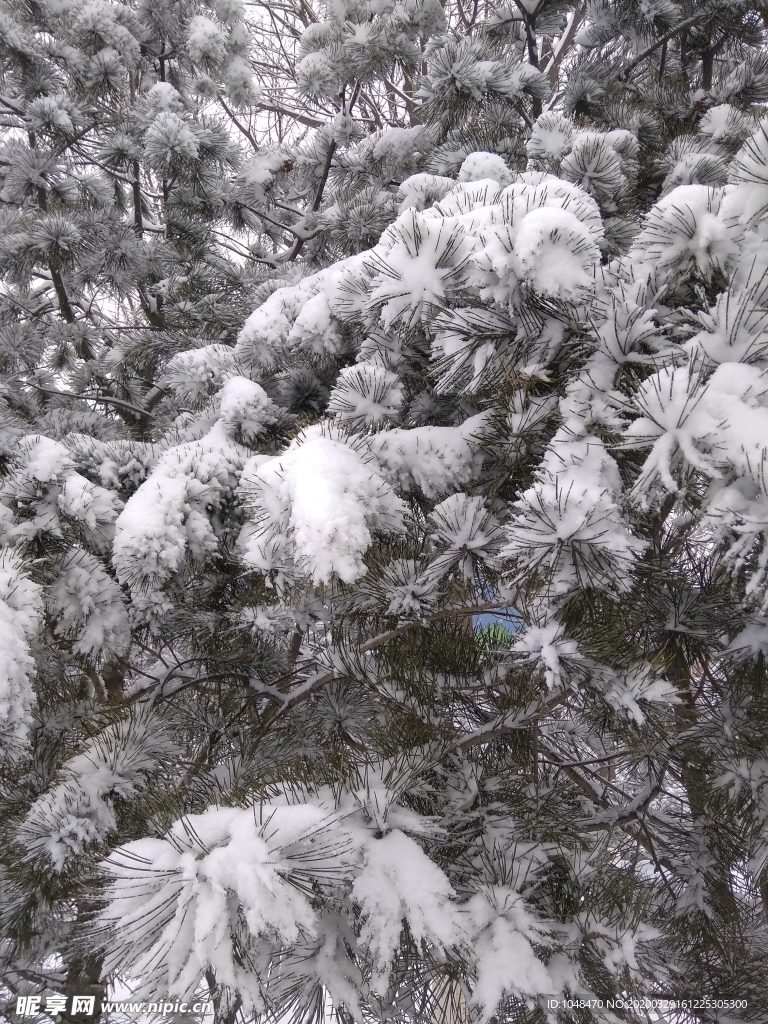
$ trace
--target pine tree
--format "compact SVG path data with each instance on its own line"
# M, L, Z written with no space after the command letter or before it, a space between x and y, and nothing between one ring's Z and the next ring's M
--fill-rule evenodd
M580 1022L649 1019L621 996L704 1002L666 1013L669 1021L758 1021L768 1003L768 708L766 704L768 367L768 134L764 4L731 2L440 4L427 0L242 6L238 3L11 2L0 11L2 74L0 365L3 440L0 488L0 807L0 995L12 1020L17 998L94 995L94 1010L62 1021L106 1019L105 1000L131 986L138 1000L214 1001L216 1022Z

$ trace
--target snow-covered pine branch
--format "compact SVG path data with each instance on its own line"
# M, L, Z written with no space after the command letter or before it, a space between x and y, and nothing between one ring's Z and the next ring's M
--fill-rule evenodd
M690 1009L684 1024L762 1020L768 947L768 702L767 280L768 144L764 3L522 1L489 7L429 0L139 3L9 4L0 13L0 630L0 1014L14 1015L18 998L93 994L92 1022L124 983L142 1000L213 1000L216 1023L565 1024L575 999L584 1024L603 1022L617 993L672 999L735 997L726 1009Z

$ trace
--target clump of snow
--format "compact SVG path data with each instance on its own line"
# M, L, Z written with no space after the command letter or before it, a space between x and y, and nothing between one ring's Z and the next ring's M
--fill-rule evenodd
M594 269L599 260L599 252L588 231L577 218L566 210L558 210L542 207L527 214L520 224L514 245L521 278L543 295L574 300L584 296L594 286Z
M458 182L479 181L489 179L505 185L510 184L513 176L505 162L498 154L485 152L475 152L468 155L462 164L458 176Z
M199 155L199 141L192 127L177 114L169 110L164 110L157 115L147 130L144 141L145 154L152 165L161 171L169 169L174 159L197 160Z
M77 472L70 451L61 443L39 435L29 435L20 441L15 468L3 481L0 496L21 514L15 523L8 518L0 526L0 531L8 543L28 541L40 534L46 533L59 538L70 532L81 536L98 550L105 550L111 542L115 520L121 504L110 491L92 482Z
M266 952L313 940L318 934L319 917L305 891L308 867L316 878L323 872L314 837L321 836L330 814L323 807L309 803L293 806L273 806L265 809L213 808L176 822L165 839L139 839L120 848L102 865L112 878L100 924L111 937L107 966L131 967L132 974L181 999L191 996L207 968L214 968L218 983L234 988L256 1012L264 1011L264 979L251 968ZM243 948L262 954L243 967L241 952ZM343 844L345 831L337 825Z
M384 476L394 487L407 493L419 488L429 498L460 490L479 473L484 458L478 444L487 417L482 413L468 419L458 427L437 427L431 426L384 431L370 438L367 443Z
M546 296L578 301L587 297L594 288L595 269L599 262L598 244L603 236L602 222L596 202L580 188L547 176L537 175L537 184L519 181L503 190L496 199L485 198L485 210L473 214L472 230L479 234L479 243L475 249L470 280L485 301L502 308L517 309L523 300L520 285ZM454 194L440 204L440 209L446 213L448 200L460 198Z
M216 0L214 5L217 17L223 24L232 26L237 25L244 19L244 9L242 0Z
M75 468L67 450L63 444L43 436L30 436L23 446L25 474L28 479L43 483L47 483L57 480Z
M15 555L6 549L0 552L0 658L0 734L9 752L24 739L31 723L31 711L34 698L31 681L36 666L28 643L38 631L43 611L42 588L23 574L21 564Z
M575 641L566 637L563 625L554 619L541 625L531 625L517 640L514 653L522 659L540 667L549 690L562 687L564 672L569 663L574 664L584 660Z
M555 112L548 112L541 115L535 122L529 139L526 144L526 149L529 157L533 162L540 161L548 165L558 166L562 158L571 150L574 133L574 126L572 121Z
M447 877L427 856L414 840L395 828L379 839L371 838L364 849L364 865L357 875L352 888L352 897L359 906L363 919L360 940L372 956L375 972L372 982L374 990L383 995L388 988L390 969L395 951L399 945L403 922L407 921L411 937L417 944L428 943L434 955L460 943L463 935L453 889Z
M768 355L768 315L765 308L766 288L760 283L751 287L723 291L709 310L697 313L696 319L702 328L685 343L685 347L692 357L704 358L707 362L715 365L728 362L761 363Z
M350 296L343 288L345 280L360 264L363 256L356 256L341 261L324 270L303 279L298 284L279 287L247 319L238 337L233 353L242 365L251 366L258 371L271 368L284 358L286 352L297 348L318 353L326 351L333 355L342 349L343 343L338 321L349 304Z
M416 29L421 37L425 39L444 31L446 26L446 20L444 8L440 0L399 0L398 4L393 5L397 23L405 28ZM381 13L388 11L390 4L390 0L372 0L372 9L378 8Z
M201 15L197 15L190 20L187 31L186 50L193 62L209 65L215 65L222 62L226 54L226 39L216 24L210 19Z
M754 120L747 114L727 103L722 103L708 108L702 116L699 122L698 131L717 143L730 143L743 141L754 129Z
M424 126L417 126L412 128L402 128L398 127L388 128L379 134L373 146L372 154L374 158L394 167L406 165L420 155L419 151L431 144L428 131Z
M115 798L129 799L146 786L152 777L163 770L174 753L174 748L163 728L145 711L137 711L108 728L87 743L85 751L65 762L59 774L60 781L33 803L18 831L17 838L26 851L26 858L31 860L44 855L53 871L60 873L90 846L104 841L116 827Z
M177 112L183 111L184 107L180 93L170 83L164 82L156 82L144 95L145 101L158 112L170 110Z
M449 289L462 279L471 250L462 227L458 224L446 230L444 225L425 218L410 208L386 231L379 245L370 254L369 272L372 278L368 308L378 311L385 329L395 324L407 326L426 316L444 300Z
M394 419L398 416L403 400L403 391L397 374L379 365L362 362L342 369L329 399L327 409L330 414L337 415L340 420L354 427L376 426Z
M435 602L434 581L423 572L423 567L413 559L396 559L385 567L382 576L386 606L386 614L404 618L412 616L421 617L433 609Z
M715 271L728 272L737 254L742 233L739 224L730 217L719 216L723 192L698 183L676 188L657 202L647 216L642 230L636 237L628 256L629 260L646 261L658 270L681 274L693 265L707 278Z
M527 999L531 1003L531 997L558 990L548 971L535 952L532 943L541 943L547 932L529 911L518 893L498 887L493 894L493 902L478 894L468 902L466 913L473 926L473 946L477 960L477 979L472 994L472 1003L486 1019L495 1011L504 995Z
M185 351L177 354L168 361L162 384L170 389L180 401L195 404L208 397L230 377L238 375L239 371L237 359L231 347L218 344Z
M577 134L569 153L562 158L560 172L565 179L578 184L586 191L602 202L610 202L626 184L621 158L614 149L605 135L587 132Z
M321 434L317 428L310 428L282 454L267 460L259 458L248 463L243 473L240 492L251 510L256 524L245 545L244 561L264 572L293 562L298 572L307 572L316 583L327 581L335 574L349 584L367 572L363 557L372 541L372 531L395 533L402 531L406 506L396 495L375 461L339 440Z
M301 350L321 355L325 353L332 355L338 354L343 350L344 344L339 323L333 316L327 294L321 291L306 300L302 305L287 335L288 345L294 345Z
M502 534L499 522L490 512L481 497L459 493L450 496L437 504L430 514L429 522L432 529L431 540L439 552L430 562L430 572L440 575L457 567L465 579L472 580L473 567L478 563L491 564L495 562Z
M98 660L112 656L125 656L130 642L130 625L124 599L120 588L106 571L100 560L85 550L74 548L63 557L59 575L49 589L46 600L56 635L72 640L72 652Z
M455 187L455 179L424 173L419 173L411 176L401 183L398 191L399 207L400 214L411 207L417 210L423 210L442 198Z
M103 549L111 536L111 528L116 518L118 506L112 493L100 486L92 483L78 473L70 473L66 478L58 496L58 505L62 512L78 522L93 544Z
M298 88L310 96L322 97L335 96L339 90L339 74L333 63L325 53L319 52L314 52L308 54L300 60L296 67L296 76Z
M203 439L168 449L161 457L147 479L127 502L116 523L113 558L119 579L134 586L155 588L183 567L185 558L199 559L217 550L219 540L211 518L233 494L248 451L227 438L222 424L217 424Z
M130 31L125 22L130 23L133 13L129 7L126 11L122 5L109 3L104 0L89 0L84 5L80 6L73 21L73 30L76 38L85 39L99 39L103 50L110 49L118 55L126 68L136 67L141 59L140 43L138 38L139 26L135 24L136 34Z
M628 427L625 435L627 444L637 447L650 447L651 451L635 486L638 493L644 492L657 475L665 488L670 491L678 491L678 485L674 478L673 469L676 457L682 456L692 465L711 476L720 475L711 458L711 447L718 445L720 429L725 424L718 418L713 417L707 403L701 401L706 387L702 379L687 366L664 368L644 381L633 399L633 404L641 414Z
M258 102L261 94L260 89L254 81L250 65L244 57L236 56L228 60L225 76L227 92L231 100L238 106L244 107Z
M624 672L595 672L592 678L593 684L602 694L607 703L638 725L642 725L646 719L646 715L638 701L674 704L680 701L673 683L646 667Z
M746 141L735 157L730 166L730 181L735 183L762 186L768 185L768 118L764 118L760 123L757 129Z
M159 454L158 448L150 443L121 438L111 441L104 441L82 433L68 433L64 440L67 450L79 469L92 476L97 476L102 486L113 491L120 491L124 489L133 489L145 479L150 467L156 460Z
M66 98L62 95L38 97L27 104L25 118L30 127L33 131L56 129L66 132L73 132L73 126Z
M281 411L274 404L260 385L244 377L236 376L228 379L218 396L219 406L219 414L227 435L242 443L251 444L269 427L280 421Z
M618 467L599 438L584 434L575 434L569 424L555 434L538 469L536 482L515 503L518 511L506 529L507 542L501 553L524 564L529 572L534 565L545 575L552 594L560 595L585 587L622 591L627 585L627 568L645 547L644 542L633 536L617 502L621 489Z
M284 158L280 153L272 152L258 155L244 162L239 169L239 183L251 193L258 203L263 202L276 174L281 170Z

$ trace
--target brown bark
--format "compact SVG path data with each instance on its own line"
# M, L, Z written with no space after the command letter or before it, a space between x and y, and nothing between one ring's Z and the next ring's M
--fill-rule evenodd
M68 1024L88 1024L100 1020L105 989L104 985L99 979L103 963L101 958L93 956L73 957L69 963L65 993L67 997L67 1011L61 1014L61 1022ZM94 1007L92 1013L72 1013L73 1001L74 996L95 997Z

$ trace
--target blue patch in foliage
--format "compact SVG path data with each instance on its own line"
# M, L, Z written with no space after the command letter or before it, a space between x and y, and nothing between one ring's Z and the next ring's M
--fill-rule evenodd
M473 629L482 629L497 623L512 634L522 631L522 618L519 612L510 607L493 612L489 612L483 613L473 616Z

